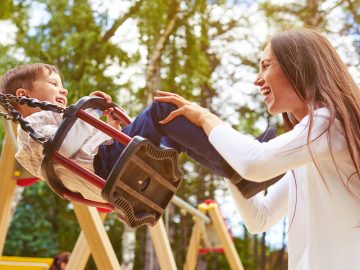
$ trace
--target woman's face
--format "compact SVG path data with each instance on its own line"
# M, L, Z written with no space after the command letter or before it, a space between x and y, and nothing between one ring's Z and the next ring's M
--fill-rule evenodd
M260 71L254 83L260 87L261 94L265 97L264 101L270 114L273 114L287 112L292 113L299 122L307 113L307 108L305 103L297 94L295 90L290 83L283 72L277 60L273 54L269 43L262 54L260 62Z

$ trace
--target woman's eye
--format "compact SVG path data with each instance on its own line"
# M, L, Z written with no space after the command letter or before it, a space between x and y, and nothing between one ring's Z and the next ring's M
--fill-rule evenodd
M55 82L48 82L51 84L55 86L57 86L57 83Z

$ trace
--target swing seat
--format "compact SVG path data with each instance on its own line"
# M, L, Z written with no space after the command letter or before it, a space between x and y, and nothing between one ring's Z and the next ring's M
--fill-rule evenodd
M86 113L83 109L95 108L103 111L111 107L116 107L116 104L107 104L102 98L94 97L84 97L75 104L70 106L64 114L64 118L52 140L48 140L44 146L44 158L42 164L43 174L51 189L62 198L95 207L108 209L115 212L121 221L134 228L144 225L155 225L163 213L181 182L183 174L178 164L178 154L176 150L162 146L158 147L148 140L138 136L131 138L96 118ZM58 152L67 134L77 119L83 120L126 146L115 164L106 180L80 166L73 161L63 156ZM90 184L94 185L101 190L101 196L107 203L86 199L79 193L68 190L56 173L54 166L56 162L79 176ZM121 111L117 116L129 124L131 120Z
M132 227L137 227L143 224L154 225L161 216L177 189L181 181L182 173L179 169L177 159L178 154L176 150L168 148L158 147L148 140L136 135L127 146L117 161L106 182L102 192L102 197L112 205L113 205L119 218L123 220Z

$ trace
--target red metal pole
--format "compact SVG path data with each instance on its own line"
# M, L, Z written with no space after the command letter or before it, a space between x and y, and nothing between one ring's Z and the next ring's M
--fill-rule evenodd
M78 117L92 126L108 135L121 143L121 144L126 145L132 140L132 138L123 133L116 129L108 125L102 121L85 112L84 110L80 109L76 114Z
M114 211L114 208L111 204L107 203L99 202L85 199L79 195L78 194L74 194L70 192L64 194L64 198L69 199L67 200L73 201L84 204L88 206L100 208L110 210L110 212Z
M102 178L97 175L78 165L74 162L58 153L59 152L54 152L53 157L52 155L53 160L59 163L76 174L83 178L97 187L101 189L103 189L104 186L106 181Z

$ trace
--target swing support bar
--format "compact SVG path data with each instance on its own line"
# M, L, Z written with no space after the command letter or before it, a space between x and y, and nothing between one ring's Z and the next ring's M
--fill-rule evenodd
M102 121L85 112L83 109L79 109L77 113L76 112L76 116L89 124L93 126L97 129L108 135L124 145L126 145L130 142L132 138L116 129L108 125Z

